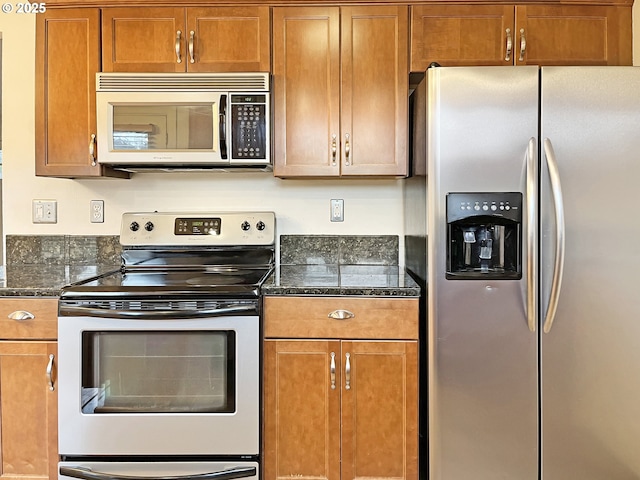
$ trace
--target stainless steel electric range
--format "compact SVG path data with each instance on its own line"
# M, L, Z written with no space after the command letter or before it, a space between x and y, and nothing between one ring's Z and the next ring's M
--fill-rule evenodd
M272 212L196 213L153 213L124 213L120 238L123 264L119 271L67 286L62 291L59 303L59 449L61 457L59 478L105 479L178 477L203 479L260 478L260 287L274 267L275 237L275 217Z

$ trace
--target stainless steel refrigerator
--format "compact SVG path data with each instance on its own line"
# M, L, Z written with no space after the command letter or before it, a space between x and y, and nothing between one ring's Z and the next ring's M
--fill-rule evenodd
M429 68L413 94L413 175L405 182L406 265L424 286L421 428L423 468L421 478L432 480L628 480L640 478L640 67L438 67Z

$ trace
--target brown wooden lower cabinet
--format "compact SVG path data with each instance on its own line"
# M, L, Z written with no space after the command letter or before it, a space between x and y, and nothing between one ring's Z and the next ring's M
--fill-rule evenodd
M56 355L56 342L40 341L0 341L0 417L1 435L0 452L2 459L0 479L26 480L57 479L57 465L58 461L57 442L57 391L50 390L47 374L47 368L51 360L49 355Z
M264 344L264 462L263 471L265 480L304 478L335 480L348 480L366 477L380 479L418 479L418 340L385 340L266 338ZM266 308L265 324L274 309ZM313 299L305 299L311 302L308 310L313 311ZM305 310L300 310L299 316L305 316ZM415 320L417 325L417 302Z
M57 298L29 298L7 297L0 300L0 480L32 480L57 479L58 448L57 433Z
M265 367L265 435L264 480L292 478L342 479L371 478L417 479L417 341L295 340L266 340L264 349Z

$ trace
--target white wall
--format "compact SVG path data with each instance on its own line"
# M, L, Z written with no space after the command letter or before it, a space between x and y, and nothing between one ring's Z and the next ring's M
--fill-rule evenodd
M0 14L0 28L4 45L3 68L3 123L4 169L3 202L5 234L77 234L88 235L119 234L121 214L126 211L225 210L272 210L276 212L279 233L372 234L402 234L402 180L280 180L267 173L136 174L131 180L105 179L77 180L35 177L34 171L35 47L35 15ZM32 224L32 199L55 199L58 203L58 224ZM102 199L105 203L105 224L90 224L89 205L91 199ZM345 199L345 222L331 224L329 217L331 197Z

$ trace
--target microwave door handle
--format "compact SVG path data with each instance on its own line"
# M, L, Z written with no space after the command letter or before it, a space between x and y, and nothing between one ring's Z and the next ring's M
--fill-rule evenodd
M76 478L83 480L228 480L253 477L257 476L257 469L254 467L240 467L228 469L216 472L178 476L143 476L123 475L106 473L95 471L85 467L71 467L61 466L59 472L61 476Z
M222 159L228 159L227 146L227 131L226 122L227 100L227 95L221 95L220 99L219 108L219 120L220 154Z

